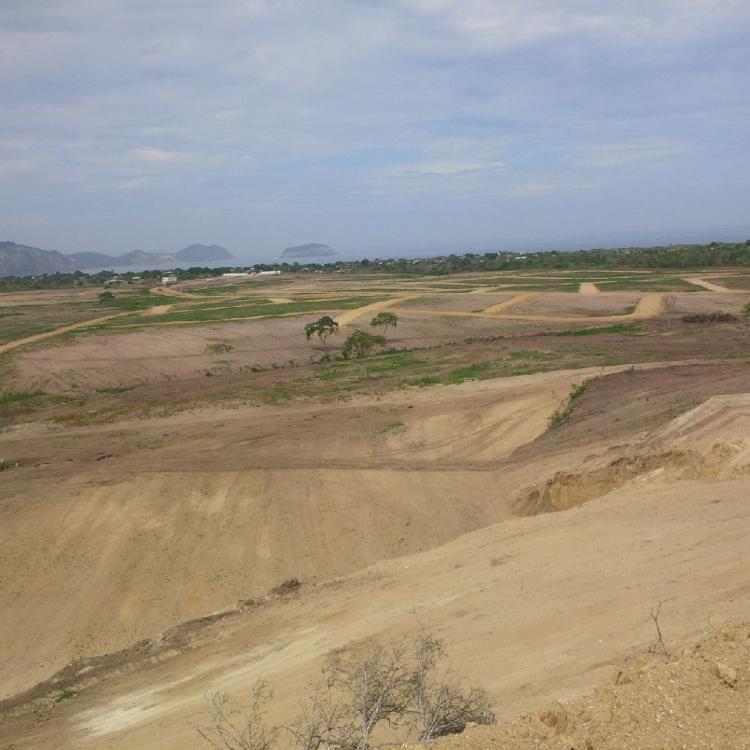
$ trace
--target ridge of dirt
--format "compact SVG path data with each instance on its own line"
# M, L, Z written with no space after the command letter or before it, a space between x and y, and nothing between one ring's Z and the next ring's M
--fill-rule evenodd
M703 453L692 450L673 450L660 453L647 452L618 458L598 468L589 468L579 472L559 471L544 483L522 494L514 503L514 510L519 515L535 515L539 513L567 510L596 498L601 497L633 480L671 482L686 480L708 480L740 477L750 472L750 464L731 466L732 461L741 451L740 447L717 442L709 451Z

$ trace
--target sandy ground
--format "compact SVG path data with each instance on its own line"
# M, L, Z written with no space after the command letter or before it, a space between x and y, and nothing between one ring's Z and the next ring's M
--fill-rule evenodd
M599 750L642 750L646 748L679 748L683 750L747 750L750 745L750 625L742 621L717 627L710 624L700 638L681 643L669 642L667 654L647 654L623 662L612 670L611 678L598 686L594 693L570 703L557 702L514 721L495 726L470 728L461 735L440 740L430 745L445 750L568 750L572 748L595 748Z
M394 306L401 302L409 300L419 296L420 295L404 295L390 299L380 301L351 310L344 311L335 317L340 326L347 326L367 316L373 315L380 311Z
M544 323L611 323L632 320L642 320L655 317L665 312L670 295L663 293L648 293L641 295L633 311L617 315L576 315L574 311L567 315L551 313L516 313L516 306L537 298L542 293L523 293L509 300L476 313L435 310L411 310L413 314L449 317L462 317L469 316L510 321ZM610 303L602 293L595 296L591 295L590 299L597 301L601 299L604 304ZM571 295L577 304L584 298L580 294ZM549 296L562 293L549 293ZM505 313L510 307L512 312Z
M558 699L574 699L611 674L613 664L631 653L644 651L653 638L649 609L656 601L664 601L664 626L671 640L693 634L709 623L740 615L747 609L746 480L653 485L620 491L572 511L505 523L472 533L438 549L378 565L339 582L334 588L314 589L294 600L262 609L224 631L222 637L138 673L103 682L61 708L54 718L36 726L29 740L14 733L15 747L58 748L201 748L189 724L204 716L206 691L225 688L240 701L259 674L273 683L278 697L271 719L282 721L293 713L304 687L315 676L320 659L330 648L371 636L389 638L424 627L432 629L449 644L452 663L489 689L502 719Z
M636 306L643 295L636 293L614 293L578 294L551 292L532 296L515 307L511 314L519 314L557 316L568 318L575 316L583 317L625 315L628 308Z
M597 294L601 291L594 283L588 282L584 282L580 284L579 293L589 295L593 294Z
M728 293L736 292L738 290L733 290L727 287L700 277L686 277L686 280L695 285L701 287L710 291Z
M79 655L114 650L179 622L265 591L290 576L325 579L381 559L437 545L461 533L508 517L510 493L523 472L497 468L515 449L545 431L548 416L568 391L588 373L576 371L466 384L430 391L400 393L372 402L186 415L154 422L38 432L12 431L0 437L0 455L12 456L28 467L4 476L5 494L0 517L0 563L7 572L23 567L3 581L0 600L13 605L14 617L4 621L0 636L16 657L6 664L3 687L7 694L28 687ZM29 634L36 645L30 667ZM158 567L161 575L153 579L148 572ZM386 429L395 422L403 422L404 428ZM55 502L44 502L53 487Z

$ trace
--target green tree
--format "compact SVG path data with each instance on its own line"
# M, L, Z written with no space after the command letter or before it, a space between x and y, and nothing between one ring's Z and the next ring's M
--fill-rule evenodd
M399 321L398 317L394 312L384 311L377 314L372 320L370 324L373 327L383 327L383 334L385 335L390 326L397 327Z
M324 348L326 345L326 340L329 336L338 332L339 328L339 324L329 315L325 315L315 321L310 323L305 326L305 334L308 341L314 334L323 342Z
M356 358L362 358L368 356L374 347L379 346L383 346L387 343L385 337L381 335L374 335L362 330L356 330L346 340L342 348L342 354L345 359Z
M105 292L100 293L98 297L101 304L107 304L111 303L115 301L115 295L108 291L103 291Z

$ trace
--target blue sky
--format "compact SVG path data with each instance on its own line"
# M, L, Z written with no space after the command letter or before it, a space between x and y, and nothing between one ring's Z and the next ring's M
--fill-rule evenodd
M327 241L344 255L607 244L750 235L750 1L741 0L295 0L1 0L0 15L0 238L63 251L175 250L189 242L221 243L246 258L271 258L287 245Z

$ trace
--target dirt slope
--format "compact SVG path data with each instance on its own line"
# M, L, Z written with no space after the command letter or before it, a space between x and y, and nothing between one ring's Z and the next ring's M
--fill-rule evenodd
M372 636L388 638L423 627L433 628L450 646L452 661L463 673L489 687L501 719L542 706L553 698L572 699L611 674L612 664L631 653L642 652L653 638L648 609L657 601L664 601L663 625L672 640L697 632L708 620L740 615L747 606L746 526L750 512L746 502L746 481L689 482L622 490L571 511L509 522L480 530L434 550L377 565L338 583L250 613L209 641L141 672L102 682L55 710L53 719L34 725L25 741L19 723L7 726L5 737L12 736L18 748L201 748L189 725L205 710L204 697L208 689L222 688L241 698L258 675L264 675L277 688L272 720L285 720L294 710L305 684L315 676L320 658L334 646Z
M55 710L43 725L27 714L0 726L0 738L12 738L16 747L200 748L188 724L203 710L206 690L223 687L240 697L260 674L277 688L272 718L285 721L297 705L304 685L315 676L320 659L331 647L373 636L388 638L423 627L434 629L446 642L461 672L487 686L503 719L537 707L554 698L573 699L610 673L612 663L644 649L652 636L649 609L657 601L664 602L663 626L673 640L696 632L710 619L746 614L749 576L747 545L750 413L746 395L716 398L642 437L643 461L654 455L693 451L690 473L672 472L650 465L566 511L510 520L474 531L431 549L383 561L334 583L305 587L302 594L238 614L200 635L193 648L163 653L152 667L101 680ZM31 565L21 548L4 562L3 570L24 559L25 579L9 599L27 627L4 632L4 641L25 649L9 676L16 687L29 683L22 669L46 659L37 641L65 650L66 643L49 638L81 610L90 649L102 629L111 642L117 629L133 638L143 619L165 610L164 587L179 593L170 606L216 587L225 600L231 592L221 581L245 569L249 580L262 566L248 559L243 540L253 536L255 553L273 558L274 544L284 544L297 552L341 546L341 531L334 528L328 542L323 527L343 518L354 527L352 553L365 559L371 537L389 538L381 518L397 518L407 499L412 516L396 522L409 535L430 528L439 535L439 521L456 530L472 496L493 497L481 476L496 487L498 504L512 486L536 481L556 464L515 467L511 457L496 470L452 472L434 480L423 470L409 486L372 473L351 474L351 493L370 488L374 494L328 512L320 500L284 507L289 487L269 496L271 502L242 520L253 487L246 484L232 498L211 486L204 502L197 499L202 475L191 475L195 490L177 482L170 496L160 475L150 475L159 486L143 490L155 509L127 500L126 489L100 482L93 496L79 486L72 504L60 490L55 498L63 515L54 515L39 547L47 552ZM612 444L593 460L583 452L566 454L567 468L583 474L603 459L623 454ZM53 577L78 554L86 556L67 588ZM116 541L119 527L136 540L157 533L150 558L141 546ZM38 582L62 589L56 602L28 574L46 563ZM417 457L436 468L446 455L429 446ZM317 475L313 480L329 503L334 490ZM19 537L27 549L40 532L30 526ZM225 560L193 588L209 561ZM280 506L280 527L261 520ZM91 541L101 535L111 542L94 553ZM127 583L120 589L111 570L123 570ZM378 506L374 525L367 519L367 504ZM549 388L551 375L526 380ZM484 392L498 398L499 386L488 382ZM398 498L393 507L381 504L392 494ZM295 479L306 487L309 478L304 471ZM695 470L701 461L708 461L706 473ZM452 511L442 511L441 491ZM457 493L465 499L455 514ZM303 536L279 532L299 528ZM221 550L208 546L221 537ZM55 660L47 653L47 671ZM455 485L443 484L454 473Z
M740 622L713 629L704 638L684 644L670 644L671 653L665 656L644 655L613 669L612 679L597 687L594 693L569 704L555 703L540 711L497 727L470 728L462 736L446 738L430 745L441 750L569 750L573 748L604 750L642 750L646 748L679 748L683 750L748 750L750 742L750 624Z
M72 429L20 429L0 434L0 454L21 461L21 469L3 475L4 495L0 507L0 566L9 574L0 581L0 605L14 613L0 622L0 636L10 649L0 697L8 696L46 677L76 656L117 649L185 620L262 593L290 576L321 580L352 571L382 559L426 549L510 516L510 494L526 468L497 470L500 462L546 429L548 416L584 372L574 371L476 383L340 404L204 412L151 421Z

